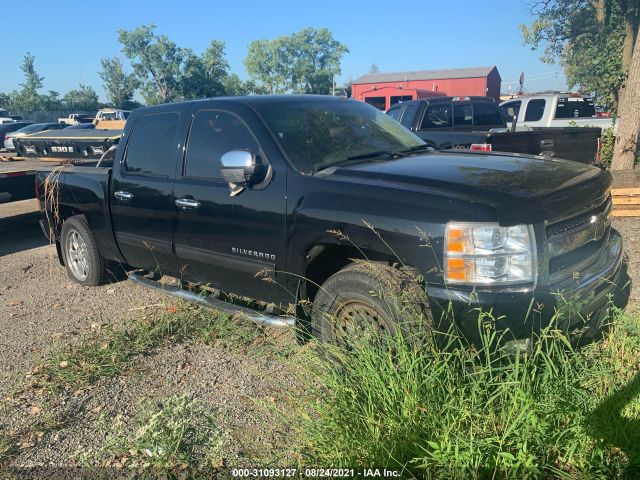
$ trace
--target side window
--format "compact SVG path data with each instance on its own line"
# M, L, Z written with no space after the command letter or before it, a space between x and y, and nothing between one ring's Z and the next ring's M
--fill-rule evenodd
M436 103L428 106L420 126L420 129L447 128L451 128L452 124L451 111L451 103Z
M535 99L529 101L526 108L525 116L524 121L536 121L540 120L543 116L544 111L546 103L546 100L542 99Z
M175 167L174 159L177 146L176 141L176 134L180 115L176 113L160 113L146 115L139 117L132 130L127 148L126 156L124 164L124 171L128 173L148 176L169 177L173 175Z
M399 119L402 108L403 107L399 105L399 106L392 107L387 111L387 115L388 115L393 119L397 121Z
M453 108L454 116L454 124L455 128L470 126L472 126L473 120L473 112L471 104L454 104Z
M493 103L478 102L473 105L473 114L474 125L479 126L500 126L504 125L504 121L497 106Z
M402 125L409 129L413 126L417 109L419 104L417 103L406 104L406 106L400 122Z
M220 157L229 151L236 149L240 149L258 153L258 144L246 126L235 116L227 112L208 110L204 110L196 113L192 121L191 127L187 144L187 150L183 175L187 177L214 178L222 178L220 171Z
M500 108L507 122L509 123L513 121L513 118L518 116L521 106L521 101L513 101L515 102L510 102L503 104Z

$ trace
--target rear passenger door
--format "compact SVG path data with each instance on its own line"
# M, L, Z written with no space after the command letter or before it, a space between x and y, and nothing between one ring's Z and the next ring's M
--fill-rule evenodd
M134 120L134 124L124 140L126 144L123 156L115 161L111 192L111 214L114 230L121 252L129 265L175 276L177 269L177 264L173 249L173 235L176 213L172 190L177 160L182 149L180 135L185 118L184 105L177 105L160 109L141 115Z
M276 302L283 294L283 288L274 281L267 281L260 275L277 280L277 271L284 271L286 266L285 245L286 169L284 165L272 161L274 156L264 151L262 139L268 135L253 112L236 104L214 101L207 107L199 103L194 104L182 168L178 172L174 188L177 214L175 236L175 249L180 265L181 276L187 280L204 283L227 292ZM251 187L232 197L230 188L220 172L222 154L238 149L252 152L265 164L271 166L271 173L261 185Z

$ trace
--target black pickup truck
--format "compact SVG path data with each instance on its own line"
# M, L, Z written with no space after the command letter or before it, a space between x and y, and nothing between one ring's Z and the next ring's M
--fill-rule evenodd
M519 131L511 131L493 98L472 96L470 97L436 97L399 103L390 108L387 114L415 133L424 140L441 149L468 149L480 151L497 151L547 156L572 160L592 165L597 161L601 128L577 128L573 127L535 128Z
M230 311L241 310L258 322L275 325L306 325L323 341L338 341L353 322L367 322L383 331L404 328L415 315L437 325L449 311L461 329L472 341L477 330L478 308L493 312L499 327L509 327L515 342L527 338L563 304L559 294L571 295L584 315L605 312L609 294L619 292L626 281L621 236L609 224L611 176L606 171L569 161L496 153L435 151L407 129L374 108L358 101L321 96L288 95L223 98L163 105L133 111L111 164L96 168L71 166L37 172L37 188L43 215L42 228L54 243L71 279L88 286L107 282L107 272L114 262L128 267L131 280L191 300ZM415 292L410 315L388 297L399 298L407 292ZM257 300L255 310L229 302L228 293ZM576 315L567 316L567 328L596 331ZM173 286L158 282L159 275L180 278L181 285ZM206 286L207 296L192 286ZM54 195L44 193L55 185Z

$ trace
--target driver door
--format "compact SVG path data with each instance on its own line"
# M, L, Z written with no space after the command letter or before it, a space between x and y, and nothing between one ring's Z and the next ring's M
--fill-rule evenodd
M232 150L247 150L260 157L264 163L269 163L257 138L244 121L232 111L213 108L209 109L195 104L181 172L177 173L174 188L177 215L175 235L175 250L183 278L190 281L201 282L226 292L270 301L282 294L281 288L272 281L265 281L259 273L274 281L277 270L284 270L286 264L285 251L285 172L274 172L269 182L259 188L250 187L231 197L230 186L221 175L221 156Z

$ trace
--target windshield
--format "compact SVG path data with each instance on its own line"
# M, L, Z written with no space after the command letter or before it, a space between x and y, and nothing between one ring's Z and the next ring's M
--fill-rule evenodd
M0 117L10 117L10 113L8 111L4 110L0 110Z
M299 101L290 101L268 104L256 108L274 134L291 162L300 170L307 173L314 173L325 168L352 161L354 157L362 158L377 152L401 152L425 143L421 139L380 111L362 102L332 99L322 100L308 100L301 97Z

